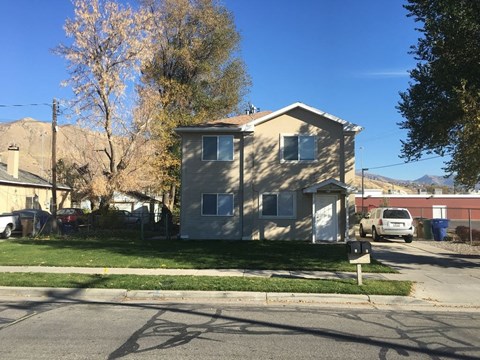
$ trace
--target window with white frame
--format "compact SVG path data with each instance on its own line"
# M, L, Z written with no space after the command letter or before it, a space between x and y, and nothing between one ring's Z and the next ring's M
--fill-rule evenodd
M279 192L277 193L265 193L261 194L260 201L261 213L260 211L261 217L274 217L293 218L295 215L295 192Z
M315 136L307 135L281 135L281 161L312 161L316 160L317 151L316 150L317 146L316 145L317 141Z
M219 135L217 136L202 136L202 160L207 161L233 161L233 135Z
M445 205L433 205L432 208L432 218L447 218L447 206Z
M202 216L234 216L234 205L233 194L223 193L212 193L208 194L202 194Z

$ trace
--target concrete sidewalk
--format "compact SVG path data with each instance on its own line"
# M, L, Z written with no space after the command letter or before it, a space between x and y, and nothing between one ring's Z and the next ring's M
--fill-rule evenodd
M363 279L390 280L410 280L416 282L414 292L410 297L356 295L272 293L234 292L166 291L139 291L92 289L65 289L0 287L0 297L21 296L79 299L95 298L106 300L196 300L200 301L211 300L282 302L329 304L409 306L426 306L480 309L480 258L463 256L429 245L425 242L414 242L410 244L398 242L373 243L373 257L398 270L400 274L377 274L363 273ZM170 275L219 276L252 277L278 277L336 279L356 278L356 273L316 271L290 271L235 269L157 269L111 268L48 267L35 266L0 266L0 272L77 273L88 274Z
M94 299L98 301L133 301L137 300L190 301L221 301L279 303L340 304L352 306L404 304L419 305L428 305L427 301L423 302L411 297L328 294L294 293L243 292L231 291L175 291L153 290L95 289L24 288L18 287L0 287L0 299L13 296L20 297L42 298L46 297L65 300L85 300ZM262 270L242 269L154 269L120 268L51 267L37 266L0 266L0 272L45 273L105 274L118 275L124 274L135 275L171 275L253 277L280 277L318 279L356 279L356 273L341 272L309 271ZM385 274L372 274L364 273L362 278L367 279L386 280Z
M183 275L198 276L217 276L240 277L279 277L296 278L319 279L341 279L356 278L356 273L347 272L308 271L270 270L232 269L155 269L133 268L112 268L78 267L57 267L35 266L0 266L0 272L43 273L67 273L108 275L166 275L179 276ZM381 274L363 273L363 279L370 279L385 280L390 278L385 274ZM389 274L395 278L401 274Z

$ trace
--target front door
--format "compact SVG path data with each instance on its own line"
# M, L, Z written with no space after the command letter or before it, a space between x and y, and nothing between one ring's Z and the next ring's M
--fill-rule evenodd
M338 233L337 196L333 195L317 194L315 196L315 229L316 235L315 237L316 241L338 241Z

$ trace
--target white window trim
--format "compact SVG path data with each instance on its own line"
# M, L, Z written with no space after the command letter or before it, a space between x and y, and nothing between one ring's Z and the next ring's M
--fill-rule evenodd
M280 191L278 192L264 192L259 194L259 218L262 219L296 219L297 215L297 193L294 191ZM293 194L293 214L292 216L270 215L263 215L263 195L277 195L277 215L278 213L278 195L282 193L289 193Z
M233 135L229 135L225 134L226 135L202 135L202 141L201 145L202 149L202 161L209 162L231 162L235 160L235 145L234 141L235 139ZM232 159L230 160L219 160L219 151L220 153L219 138L222 136L227 136L232 138ZM213 137L217 138L217 158L214 160L210 160L204 159L204 153L203 142L205 137Z
M432 218L437 218L439 217L435 216L436 214L440 213L440 218L447 218L447 206L445 205L432 205Z
M313 163L318 162L318 136L307 133L281 133L280 136L280 151L279 156L281 164L282 163ZM283 158L284 146L284 137L292 137L294 136L299 137L304 136L313 137L314 139L314 148L315 152L313 160L286 160ZM300 154L298 154L298 157L300 157ZM300 151L300 146L299 148L299 153Z
M234 194L232 193L202 193L201 196L201 216L210 217L231 217L235 216L235 205ZM218 195L227 195L231 196L232 200L232 214L230 215L219 215L218 212ZM203 196L205 195L216 195L217 197L216 210L216 214L204 214L203 211Z

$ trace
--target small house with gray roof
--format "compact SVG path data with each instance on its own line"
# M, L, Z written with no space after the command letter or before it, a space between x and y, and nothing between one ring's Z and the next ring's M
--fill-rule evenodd
M52 184L46 180L36 175L19 168L19 148L11 145L8 149L8 158L7 163L0 163L0 213L8 213L16 210L34 208L50 211L52 203ZM58 184L57 187L57 194L58 208L71 207L71 202L70 195L71 189L70 187Z
M302 103L295 103L279 110L248 113L244 115L176 129L182 140L181 201L180 232L181 238L200 239L268 239L326 241L335 242L347 240L353 233L354 194L352 189L355 173L354 139L356 135L363 129L359 126Z

